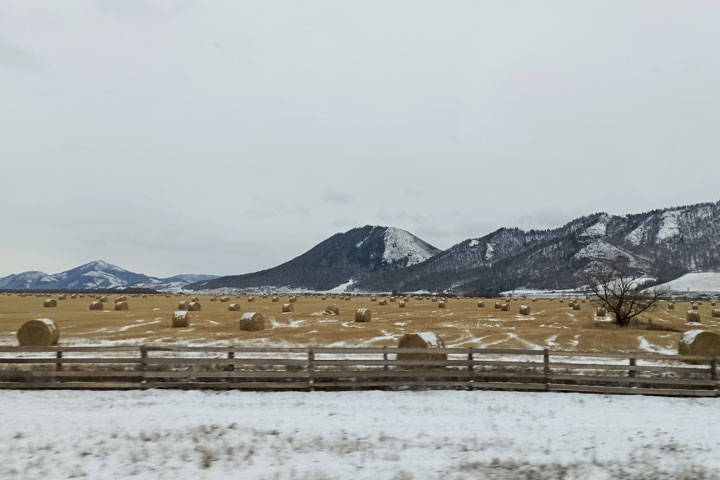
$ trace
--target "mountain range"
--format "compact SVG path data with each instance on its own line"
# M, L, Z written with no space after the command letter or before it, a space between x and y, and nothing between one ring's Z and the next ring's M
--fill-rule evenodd
M0 278L0 288L7 290L80 290L144 288L166 291L179 290L190 283L217 278L217 276L209 275L183 274L165 278L157 278L129 271L101 260L97 260L57 274L49 274L38 271L31 271Z
M385 292L442 292L450 294L488 294L520 289L566 289L581 286L586 276L601 261L622 259L628 264L633 274L652 277L657 284L684 278L694 278L694 272L720 272L720 202L669 208L622 216L598 213L578 218L556 229L526 231L516 228L502 228L485 236L468 239L442 251L403 229L380 226L366 226L335 234L298 257L273 268L252 273L220 277L188 274L165 278L157 278L131 272L102 261L95 261L53 276L42 272L27 272L0 278L0 289L61 290L127 288L149 288L161 291L191 290Z
M720 202L670 208L622 216L598 213L578 218L556 229L526 231L516 228L503 228L482 237L468 239L441 252L406 231L393 228L365 226L332 237L291 261L271 269L249 274L223 277L187 285L188 290L202 290L223 288L236 289L345 290L358 292L421 291L455 293L495 293L518 289L566 289L581 286L588 273L602 261L623 259L629 266L631 273L654 278L657 283L667 282L688 273L720 270ZM388 252L390 258L408 258L401 262L387 262Z

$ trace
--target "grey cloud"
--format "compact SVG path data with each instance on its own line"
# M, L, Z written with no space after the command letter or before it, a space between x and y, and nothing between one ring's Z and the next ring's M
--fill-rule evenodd
M28 49L20 45L4 39L0 38L0 66L26 70L34 70L42 68L44 64L40 57Z
M353 196L345 192L337 191L327 191L322 194L321 201L324 203L330 204L347 205L351 204L354 200Z

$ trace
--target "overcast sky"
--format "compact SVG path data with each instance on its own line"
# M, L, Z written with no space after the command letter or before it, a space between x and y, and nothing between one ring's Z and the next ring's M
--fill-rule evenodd
M720 2L713 1L387 1L156 1L146 0L60 1L0 0L0 276L35 269L53 273L99 258L151 276L184 273L238 274L273 266L302 253L334 233L370 223L404 228L440 248L505 227L554 228L577 216L602 211L619 214L720 199Z

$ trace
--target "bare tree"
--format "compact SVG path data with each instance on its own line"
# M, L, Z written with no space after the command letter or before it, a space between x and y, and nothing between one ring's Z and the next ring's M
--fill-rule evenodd
M634 275L630 274L626 264L619 262L603 262L605 267L594 273L587 276L587 293L591 299L614 314L617 325L623 327L628 325L633 318L656 307L660 299L667 293L659 288L645 289L642 279Z

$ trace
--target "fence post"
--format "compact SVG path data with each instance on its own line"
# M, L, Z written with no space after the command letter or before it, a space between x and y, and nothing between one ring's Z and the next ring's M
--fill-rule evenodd
M633 367L637 366L636 365L636 360L635 358L631 358L629 359L629 363L630 369L628 370L629 372L629 377L633 378L636 377L636 371ZM634 387L637 385L633 382L632 382L627 385L630 387Z
M63 370L62 358L63 356L62 351L57 351L56 354L56 360L55 369L58 373L59 372Z
M227 366L226 371L231 372L235 371L234 364L235 363L229 363ZM230 360L234 359L234 351L229 351L226 357ZM228 382L232 382L233 378L230 376L228 376L227 379Z
M549 350L547 349L543 349L543 372L544 382L546 386L546 390L547 390L549 382L550 369L549 362Z
M389 367L387 363L388 361L387 346L385 346L384 345L383 350L384 369L386 371L390 370L389 369Z
M313 349L309 349L308 354L308 364L309 382L308 380L309 385L309 389L312 393L314 390L314 379L313 375L314 369L314 359L315 355Z
M62 359L63 355L61 350L60 352L60 350L56 352L56 361L55 368L56 372L61 372L63 369ZM62 377L56 377L54 382L60 382L62 381Z
M468 353L468 360L469 364L468 366L468 370L470 373L468 377L468 381L469 385L468 387L470 391L473 391L474 377L474 363L473 365L474 358L472 350L472 347L470 347Z
M716 381L717 381L717 357L713 356L710 363L711 375L711 380ZM717 385L716 388L717 390Z
M147 346L145 345L141 345L140 350L140 357L141 355L140 364L140 370L145 373L147 366Z

